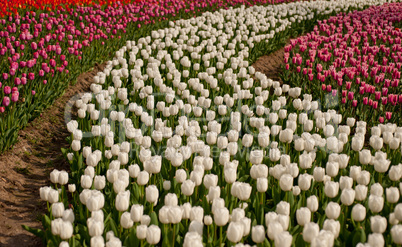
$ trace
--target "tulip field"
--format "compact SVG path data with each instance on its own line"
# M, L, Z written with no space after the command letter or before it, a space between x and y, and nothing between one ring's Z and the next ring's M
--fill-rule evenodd
M5 13L0 21L0 69L0 152L10 149L17 142L18 132L54 102L69 87L73 87L78 76L99 62L107 61L104 69L93 77L89 92L82 92L74 101L73 113L66 121L68 147L60 151L70 165L63 170L51 170L49 184L38 191L38 198L45 202L46 212L41 218L43 228L36 229L23 225L24 229L40 237L46 246L60 247L75 246L111 247L124 246L273 246L277 247L304 246L321 247L340 246L402 246L402 88L400 84L402 65L402 2L395 0L286 1L282 0L223 0L96 1L40 1L20 0L0 4ZM285 49L279 81L273 80L251 66L257 58L280 49Z

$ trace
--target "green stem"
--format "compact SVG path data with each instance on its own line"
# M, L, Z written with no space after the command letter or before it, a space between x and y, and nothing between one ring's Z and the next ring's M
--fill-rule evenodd
M177 225L173 224L173 232L172 237L173 235L172 240L172 246L174 247L175 243L175 232L176 226Z
M220 244L219 242L219 247L223 246L222 245L223 233L222 234L223 230L223 226L220 226L220 235L219 240Z

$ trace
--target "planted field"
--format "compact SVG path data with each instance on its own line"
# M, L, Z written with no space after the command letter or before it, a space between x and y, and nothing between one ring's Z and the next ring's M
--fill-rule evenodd
M87 78L92 84L71 99L65 108L64 127L68 133L59 154L66 164L49 170L50 183L40 188L35 196L44 202L45 213L41 216L42 228L23 226L28 231L40 237L47 246L283 246L396 246L402 244L402 182L402 164L401 87L399 83L401 71L401 3L396 2L355 0L347 1L244 2L240 1L103 3L89 7L73 6L58 11L59 18L54 19L43 10L43 22L60 27L36 32L43 36L43 45L31 42L28 49L33 57L31 69L39 74L40 80L25 66L21 66L20 56L14 55L8 62L15 67L3 73L3 96L2 134L14 127L14 135L62 94L69 84L61 81L76 80L77 76L98 61L107 61L98 71ZM24 79L15 75L20 72L27 76L26 84L16 85L16 81ZM55 47L44 45L48 36L55 37ZM36 115L29 113L34 104L41 106ZM2 49L11 53L11 37ZM66 22L70 27L66 29L56 22ZM13 144L4 140L4 150ZM62 11L68 11L74 17L64 16ZM261 59L265 54L275 54Z

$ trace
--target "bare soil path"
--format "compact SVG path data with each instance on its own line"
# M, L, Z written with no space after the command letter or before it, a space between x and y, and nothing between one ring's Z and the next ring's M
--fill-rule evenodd
M264 74L269 78L273 80L281 81L279 77L279 73L281 72L281 67L284 63L284 48L280 48L280 49L267 55L265 55L259 58L252 66L258 71Z

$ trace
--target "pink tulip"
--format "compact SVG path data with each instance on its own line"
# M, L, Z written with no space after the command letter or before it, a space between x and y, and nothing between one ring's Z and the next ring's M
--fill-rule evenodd
M363 103L364 105L368 105L368 97L364 97L363 99Z
M10 98L7 96L6 95L3 99L2 103L4 107L5 105L5 107L9 106L10 102Z
M350 91L348 93L348 100L353 100L354 98L354 93Z
M383 96L387 96L388 92L388 88L382 88L382 94Z
M341 102L342 104L346 104L346 100L347 102L346 98L342 98Z
M21 84L21 79L17 77L14 79L14 84L17 86Z
M384 117L379 117L379 121L380 123L384 123Z
M10 94L11 92L11 87L7 86L5 86L4 89L4 94Z
M352 82L348 81L346 83L346 89L349 90L350 90Z
M37 44L34 42L31 43L31 48L34 50L38 49L37 48Z
M392 112L386 112L385 115L386 115L386 119L389 120L390 120L392 116Z
M12 102L17 102L19 97L19 93L17 92L16 92L12 94L11 99Z
M376 91L375 94L375 100L379 100L381 97L381 92L380 91Z

